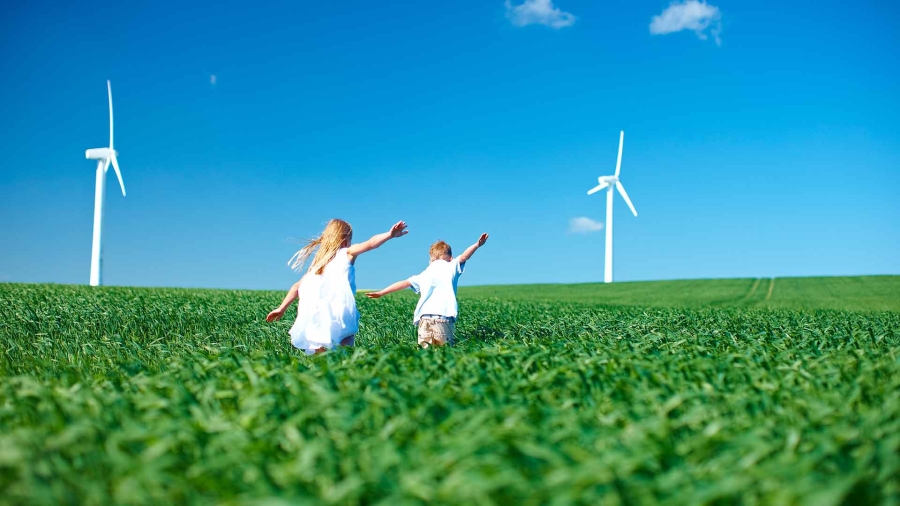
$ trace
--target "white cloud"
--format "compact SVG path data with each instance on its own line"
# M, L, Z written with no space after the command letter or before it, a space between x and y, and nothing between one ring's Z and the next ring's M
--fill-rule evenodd
M672 33L684 30L692 30L702 41L707 39L707 28L718 46L721 42L719 35L721 31L721 13L719 8L698 0L686 0L682 2L674 2L659 15L652 18L650 25L650 33L655 35Z
M514 6L511 4L510 0L506 0L505 5L507 13L506 14L514 26L520 27L533 24L541 24L556 29L567 27L575 23L576 17L570 13L564 12L554 6L552 0L525 0L522 4Z
M603 229L604 225L587 217L577 217L570 220L569 233L573 233L586 234L599 231Z
M217 77L215 74L211 74L210 77L210 84L212 85L216 85L217 83Z

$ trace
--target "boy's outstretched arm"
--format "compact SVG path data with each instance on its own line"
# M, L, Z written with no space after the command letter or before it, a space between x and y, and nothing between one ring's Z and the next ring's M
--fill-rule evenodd
M399 221L391 227L389 231L379 234L373 236L369 239L361 243L351 245L348 250L348 254L351 264L355 261L356 257L366 252L376 249L392 238L400 237L408 233L407 226L404 221Z
M268 322L279 320L293 301L299 299L298 288L302 280L297 282L290 288L290 289L279 307L272 311L267 315L266 320Z
M395 283L383 289L376 292L370 292L366 294L368 298L379 298L390 293L410 288L412 286L410 280L404 280Z
M469 247L458 257L459 263L464 263L468 261L478 248L484 245L489 237L487 233L483 233L479 238L477 242Z

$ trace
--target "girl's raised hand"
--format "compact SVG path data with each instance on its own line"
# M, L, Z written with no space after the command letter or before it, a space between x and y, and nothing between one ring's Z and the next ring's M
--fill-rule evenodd
M407 234L408 232L406 223L403 221L399 221L391 227L390 232L390 236L393 238L397 238Z
M391 227L389 231L378 234L361 243L350 245L347 252L350 262L353 263L357 257L363 253L376 249L391 239L403 236L408 233L407 226L404 221L399 221Z

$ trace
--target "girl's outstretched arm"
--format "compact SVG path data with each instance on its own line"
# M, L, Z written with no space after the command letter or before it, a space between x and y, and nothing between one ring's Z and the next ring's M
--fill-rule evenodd
M361 243L351 245L348 250L348 256L351 263L355 261L356 257L366 252L376 249L392 238L400 237L408 233L407 226L404 221L399 221L391 227L389 231L384 233L378 234Z
M299 298L298 291L298 287L302 281L302 277L301 280L292 285L284 299L279 307L272 311L267 315L266 320L268 322L276 321L283 317L284 313L291 303Z
M366 294L367 297L374 299L379 298L390 293L410 288L412 286L410 280L404 280L395 283L383 289L376 292L370 292Z

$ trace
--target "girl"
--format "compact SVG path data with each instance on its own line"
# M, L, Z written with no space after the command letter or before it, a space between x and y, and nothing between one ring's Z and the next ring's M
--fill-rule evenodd
M321 353L338 345L353 346L359 318L355 300L355 260L359 255L377 248L392 238L400 237L408 233L405 221L398 222L387 232L373 236L365 242L351 245L352 237L352 228L347 222L333 218L326 226L322 234L308 243L287 262L293 269L299 271L314 250L318 249L305 275L291 287L280 306L267 315L266 321L271 322L280 319L289 305L299 298L297 319L289 332L293 346L304 351L308 354Z

